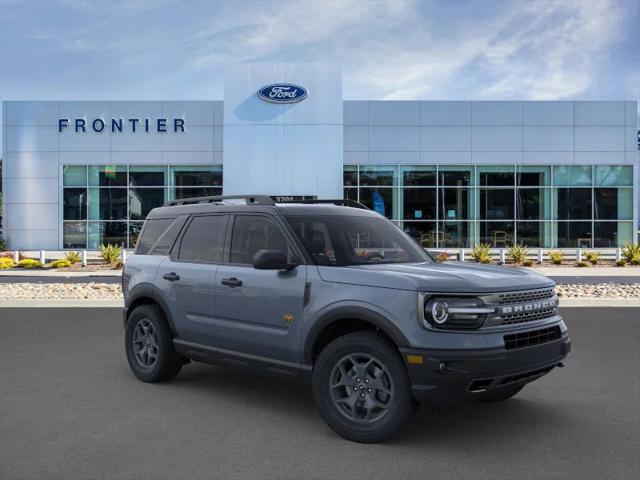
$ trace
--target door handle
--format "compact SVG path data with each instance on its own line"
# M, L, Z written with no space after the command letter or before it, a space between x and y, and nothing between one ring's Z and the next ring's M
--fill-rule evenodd
M180 276L174 272L169 272L171 273L165 273L163 276L163 278L169 281L175 281L180 280Z
M230 277L232 278L226 278L222 279L221 284L224 285L231 287L238 287L242 286L242 281L234 277Z

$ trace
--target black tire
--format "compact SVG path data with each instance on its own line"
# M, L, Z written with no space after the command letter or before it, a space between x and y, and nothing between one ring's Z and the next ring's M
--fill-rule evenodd
M507 400L511 398L520 392L524 387L524 385L518 385L514 386L509 386L498 388L498 389L483 393L478 397L478 400L486 402L498 402Z
M157 305L142 305L135 308L130 314L127 321L125 332L125 347L127 359L132 372L142 381L152 383L160 382L169 380L176 376L182 367L181 359L175 354L172 341L173 337L163 312ZM146 348L147 356L139 353ZM148 339L147 343L140 342L144 338ZM147 332L146 336L141 332Z
M361 443L371 443L386 440L397 434L407 426L414 409L410 382L407 371L395 346L384 336L374 331L360 331L348 334L333 341L321 351L314 365L312 380L313 394L316 406L325 422L337 433L347 439ZM347 365L354 365L350 370ZM355 375L358 370L361 374Z

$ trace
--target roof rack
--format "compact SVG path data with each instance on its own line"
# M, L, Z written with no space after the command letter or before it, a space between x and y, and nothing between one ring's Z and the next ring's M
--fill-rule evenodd
M354 200L348 199L307 199L303 200L293 200L278 202L276 203L305 204L332 204L336 205L369 210L370 209L361 203Z
M167 202L162 206L175 206L196 204L217 203L227 200L242 199L246 201L246 204L265 205L274 205L274 202L272 198L266 195L222 195L218 196L209 196L197 197L173 200Z

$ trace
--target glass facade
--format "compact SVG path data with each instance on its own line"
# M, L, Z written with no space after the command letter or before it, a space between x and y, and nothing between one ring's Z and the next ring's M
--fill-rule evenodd
M344 170L344 197L358 201L390 219L425 247L439 248L470 247L480 242L489 243L493 248L508 247L518 242L530 247L561 248L618 247L633 239L633 168L629 165L421 165L387 165L367 166L345 165Z
M162 205L168 200L209 195L220 195L222 191L222 166L206 165L171 166L165 165L65 165L63 169L63 247L97 249L101 243L112 243L133 249L145 218L152 209Z

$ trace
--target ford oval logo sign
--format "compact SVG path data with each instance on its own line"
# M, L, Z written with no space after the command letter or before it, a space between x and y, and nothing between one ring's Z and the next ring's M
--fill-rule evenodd
M257 92L259 97L263 100L268 102L286 104L299 102L305 99L308 95L307 89L298 85L286 83L278 83L266 86L262 88Z

